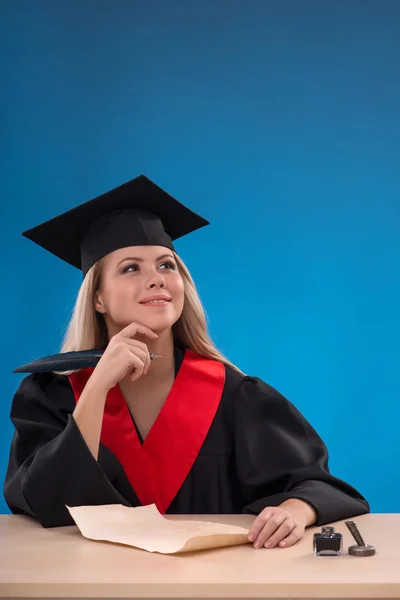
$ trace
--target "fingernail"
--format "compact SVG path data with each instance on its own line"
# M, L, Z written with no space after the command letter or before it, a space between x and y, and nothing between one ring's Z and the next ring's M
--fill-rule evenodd
M262 542L258 541L256 543L255 541L254 547L258 549L259 548L260 548L262 544L260 543Z
M281 548L282 547L286 546L286 541L285 543L284 541L280 543Z
M249 534L248 537L249 541L253 542L255 539L255 535L253 534Z
M272 547L272 544L269 542L268 541L265 545L265 549L266 548L268 549Z

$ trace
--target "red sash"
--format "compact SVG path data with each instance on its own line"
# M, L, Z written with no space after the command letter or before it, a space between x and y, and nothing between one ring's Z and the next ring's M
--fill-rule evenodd
M111 389L107 395L102 426L101 441L119 460L132 486L142 505L155 503L161 514L165 513L187 477L197 457L210 428L220 402L225 382L225 368L223 363L205 358L190 350L186 350L184 359L170 392L143 444L141 445L126 402L118 385ZM89 368L70 374L69 379L77 402L94 368Z

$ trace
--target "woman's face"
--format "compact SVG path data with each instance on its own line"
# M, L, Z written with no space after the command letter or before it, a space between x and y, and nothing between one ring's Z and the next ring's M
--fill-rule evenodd
M133 322L145 325L158 334L171 328L181 315L184 303L184 284L172 251L165 247L159 246L134 246L116 250L106 256L103 260L101 275L101 285L96 295L95 307L98 312L102 313L105 319L109 333L112 335Z

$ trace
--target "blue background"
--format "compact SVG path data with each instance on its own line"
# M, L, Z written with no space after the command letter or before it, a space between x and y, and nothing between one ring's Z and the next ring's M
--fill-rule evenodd
M207 311L211 333L219 348L248 374L260 376L287 396L313 424L329 446L331 471L356 486L367 497L374 512L400 512L398 422L399 416L400 197L400 76L400 3L396 0L329 1L295 0L182 0L104 1L6 2L1 4L0 43L3 79L1 95L1 241L2 389L0 411L0 478L3 482L13 428L9 418L10 403L21 377L10 370L30 360L57 351L81 280L80 273L20 236L21 232L143 172L213 223L176 245L192 273ZM9 510L1 497L0 512Z

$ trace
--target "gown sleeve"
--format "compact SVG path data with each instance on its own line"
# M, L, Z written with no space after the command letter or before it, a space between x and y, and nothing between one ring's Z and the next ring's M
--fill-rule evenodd
M4 486L4 494L6 502L13 513L30 515L38 519L43 527L51 527L74 524L66 506L110 504L128 504L113 486L111 482L113 475L117 476L116 459L107 448L100 446L99 455L99 462L93 457L71 414L75 403L68 378L47 373L38 375L30 375L23 380L14 396L11 411L11 417L15 430L11 445L9 460Z
M328 465L328 451L324 443L312 426L293 405L275 389L257 378L245 377L237 388L234 405L234 415L236 466L245 501L243 513L258 514L267 506L277 506L289 498L296 498L305 501L315 509L317 516L316 526L370 512L369 504L357 490L345 482L331 475Z

